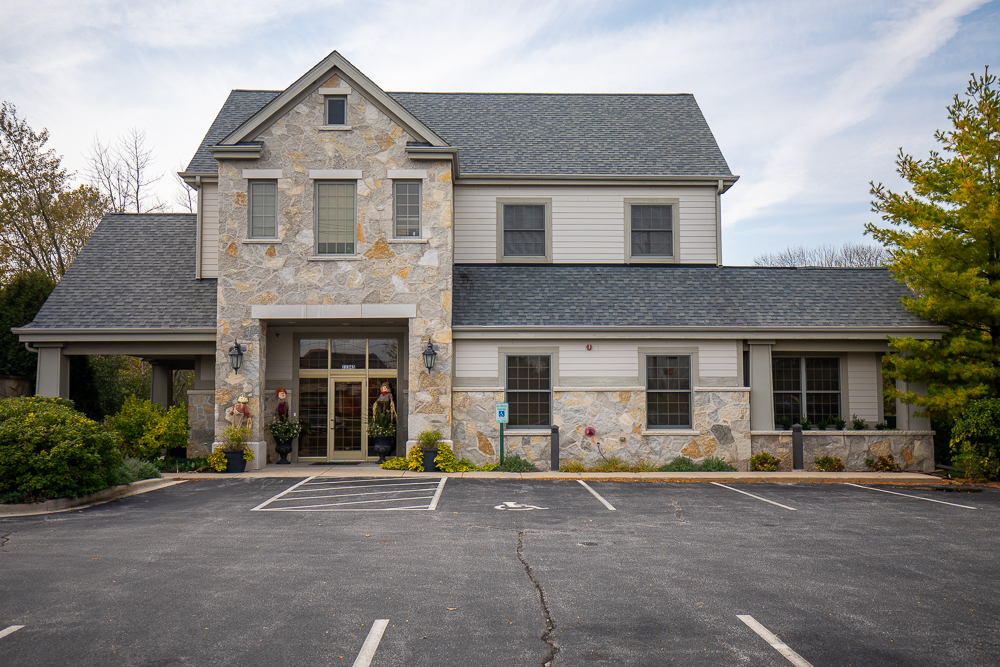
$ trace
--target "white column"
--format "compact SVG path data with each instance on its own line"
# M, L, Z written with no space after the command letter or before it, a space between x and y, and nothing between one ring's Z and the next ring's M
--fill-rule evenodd
M168 365L152 362L151 395L150 399L152 403L158 404L165 408L170 407L172 396L172 371Z
M756 343L752 341L749 343L750 351L750 414L751 430L773 430L775 426L773 403L771 354L771 342L763 343Z
M43 396L69 398L69 357L62 354L62 345L45 347L38 346L36 393Z
M913 414L921 410L920 406L906 404L897 399L896 401L897 415L897 428L904 431L913 430L931 430L930 420L925 417L917 417ZM905 393L912 392L921 395L926 395L927 391L926 387L926 383L907 382L902 380L896 380L897 389Z

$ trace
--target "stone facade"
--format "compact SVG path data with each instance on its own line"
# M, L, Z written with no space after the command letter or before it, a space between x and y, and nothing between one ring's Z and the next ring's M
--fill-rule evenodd
M242 392L249 396L256 440L273 442L262 428L269 416L261 403L266 354L266 322L251 318L252 305L315 305L414 304L417 316L409 320L408 424L412 436L430 427L450 434L451 347L452 185L450 161L411 161L406 154L406 143L416 140L354 87L347 99L347 130L324 130L324 98L316 90L255 137L264 144L259 160L220 160L220 223L216 378L216 434L228 426L223 413ZM309 170L361 170L356 193L356 255L347 257L314 257L314 183ZM277 183L277 242L248 242L248 180L243 178L243 169L282 170ZM426 169L422 184L422 239L393 240L393 191L387 169ZM236 339L247 347L239 375L230 368L228 349ZM430 336L438 354L434 373L424 371L420 355ZM322 85L336 88L341 81L335 76Z
M189 435L188 456L206 456L210 453L212 444L215 439L215 390L208 390L188 390L187 395L188 400L187 407L188 421L190 428Z
M643 389L568 391L553 391L553 423L560 427L560 462L578 461L589 467L600 464L605 456L615 456L627 461L647 460L662 464L682 455L698 461L708 457L719 457L745 470L750 453L749 408L749 392L744 389L705 388L694 391L694 429L678 431L646 431L646 397ZM499 426L493 422L494 403L503 401L504 391L453 391L455 452L457 457L466 457L475 463L496 462L499 454ZM532 462L542 471L550 468L550 430L544 429L519 433L515 430L505 430L505 453L521 456ZM587 437L584 430L589 426L596 428L595 437Z
M891 455L899 467L908 471L934 471L934 458L933 431L824 431L812 430L803 432L803 462L805 471L816 471L815 459L824 456L839 457L848 471L866 471L865 459ZM792 431L754 431L751 435L751 448L753 456L765 451L782 460L778 470L792 471Z
M22 377L4 375L0 375L0 399L12 398L22 396L30 396L32 392L32 383L29 379Z

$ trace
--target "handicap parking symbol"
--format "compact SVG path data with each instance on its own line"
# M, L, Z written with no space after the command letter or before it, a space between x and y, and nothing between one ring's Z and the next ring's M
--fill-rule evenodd
M500 510L524 511L535 510L546 510L547 508L507 501L502 504L495 506L495 509Z

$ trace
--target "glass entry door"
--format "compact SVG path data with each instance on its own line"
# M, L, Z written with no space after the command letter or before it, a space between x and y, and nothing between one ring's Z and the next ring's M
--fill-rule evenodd
M362 379L352 380L337 378L332 381L334 386L330 415L330 460L365 460L367 447L365 430L363 424L366 403L362 388L365 381Z

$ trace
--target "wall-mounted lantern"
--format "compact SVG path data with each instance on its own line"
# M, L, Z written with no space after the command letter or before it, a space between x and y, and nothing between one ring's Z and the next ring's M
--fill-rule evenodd
M428 371L432 370L434 366L437 354L432 345L431 341L429 339L427 348L424 350L423 355L424 365Z
M237 342L230 347L229 354L231 366L236 373L238 373L242 365L244 349L242 345Z

